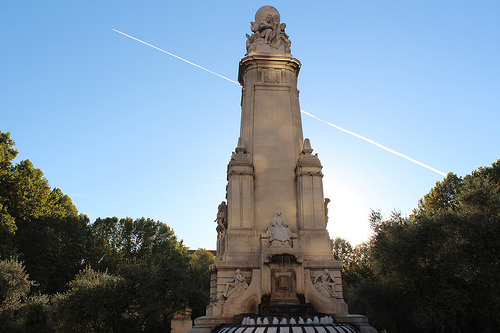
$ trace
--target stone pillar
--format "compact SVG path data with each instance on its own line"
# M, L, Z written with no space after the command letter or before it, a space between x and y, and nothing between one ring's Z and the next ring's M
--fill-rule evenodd
M295 177L294 171L301 151L303 138L297 87L297 78L301 63L290 55L262 54L253 54L246 57L240 61L239 80L243 87L242 98L241 139L254 169L254 219L252 227L262 232L266 229L276 210L280 208L293 230L297 228L296 194Z
M296 170L299 224L299 229L310 230L325 230L326 226L326 221L322 179L323 175L321 171L322 167L317 155L312 155L313 150L310 145L309 138L304 141L304 149L298 161Z
M189 308L184 309L186 310L176 312L174 315L173 319L171 321L171 333L186 333L190 330L192 329L192 322L191 318L192 310Z
M297 206L299 226L298 225L299 243L306 260L317 261L324 260L333 261L330 238L326 226L326 215L322 179L322 166L317 154L312 155L313 150L311 147L309 139L305 139L303 149L295 170L296 175L297 195Z

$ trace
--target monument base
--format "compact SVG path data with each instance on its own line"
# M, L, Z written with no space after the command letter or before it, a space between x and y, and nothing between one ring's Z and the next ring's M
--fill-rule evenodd
M263 316L277 316L281 317L300 316L306 316L311 314L310 304L285 305L276 306L270 305L261 304L259 307L259 314Z

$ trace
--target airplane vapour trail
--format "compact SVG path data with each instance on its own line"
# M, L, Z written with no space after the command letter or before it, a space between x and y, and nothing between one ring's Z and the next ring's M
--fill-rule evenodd
M308 112L301 110L301 112L309 116L326 124L346 133L356 137L372 144L391 153L401 157L411 162L421 166L439 174L443 176L447 174L434 168L421 162L401 153L387 147L363 136L343 128L330 122L323 120Z
M446 173L445 173L425 164L410 157L387 147L372 140L351 131L345 129L330 122L321 119L308 112L301 110L301 112L313 118L337 129L351 135L370 143L391 153L401 157L411 162L421 166L439 174L446 177ZM226 77L201 66L183 58L162 49L139 39L124 33L115 29L111 29L114 31L139 42L149 46L169 55L185 62L210 73L217 76L236 84L240 86L239 82L233 80Z
M194 63L188 60L171 53L153 45L134 37L124 33L115 29L112 29L112 30L125 36L135 40L149 46L167 54L178 59L210 73L220 77L236 84L240 85L239 82L235 81L217 73L210 70Z

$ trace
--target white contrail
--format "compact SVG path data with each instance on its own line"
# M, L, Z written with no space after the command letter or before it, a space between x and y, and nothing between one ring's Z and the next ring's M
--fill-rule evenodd
M412 158L387 147L363 136L321 119L308 112L301 110L301 112L328 125L372 144L389 152L408 160L409 161L428 169L437 173L443 176L446 176L446 173L440 171L434 168ZM115 29L111 29L114 31L158 50L176 58L194 66L229 81L238 85L240 85L240 83L203 67L183 58L162 49L139 39L124 33Z
M389 152L408 160L409 161L428 169L437 173L443 176L447 174L412 158L408 156L387 147L363 136L353 132L345 129L330 122L323 120L308 112L301 110L301 112L328 125L333 127L339 130L356 137L372 144Z
M192 65L208 72L215 75L234 83L240 85L239 82L235 81L217 73L210 70L194 63L188 60L171 53L153 45L143 41L139 39L124 33L115 29L111 29L114 31L123 35L147 45L167 54L176 58Z

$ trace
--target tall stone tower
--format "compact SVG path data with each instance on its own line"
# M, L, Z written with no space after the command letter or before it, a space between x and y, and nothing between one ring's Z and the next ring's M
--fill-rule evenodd
M217 217L217 249L216 262L211 267L211 299L206 316L196 319L193 332L227 330L242 323L250 327L273 323L285 326L300 322L314 324L343 325L351 330L371 331L364 316L349 315L342 293L341 263L333 258L330 239L326 227L328 219L322 181L322 167L308 140L303 138L297 81L301 63L290 54L291 44L277 10L269 5L258 10L251 25L252 36L247 35L247 54L240 62L238 79L242 86L241 117L241 130L237 146L228 164L227 177L227 204L224 200L219 206Z

